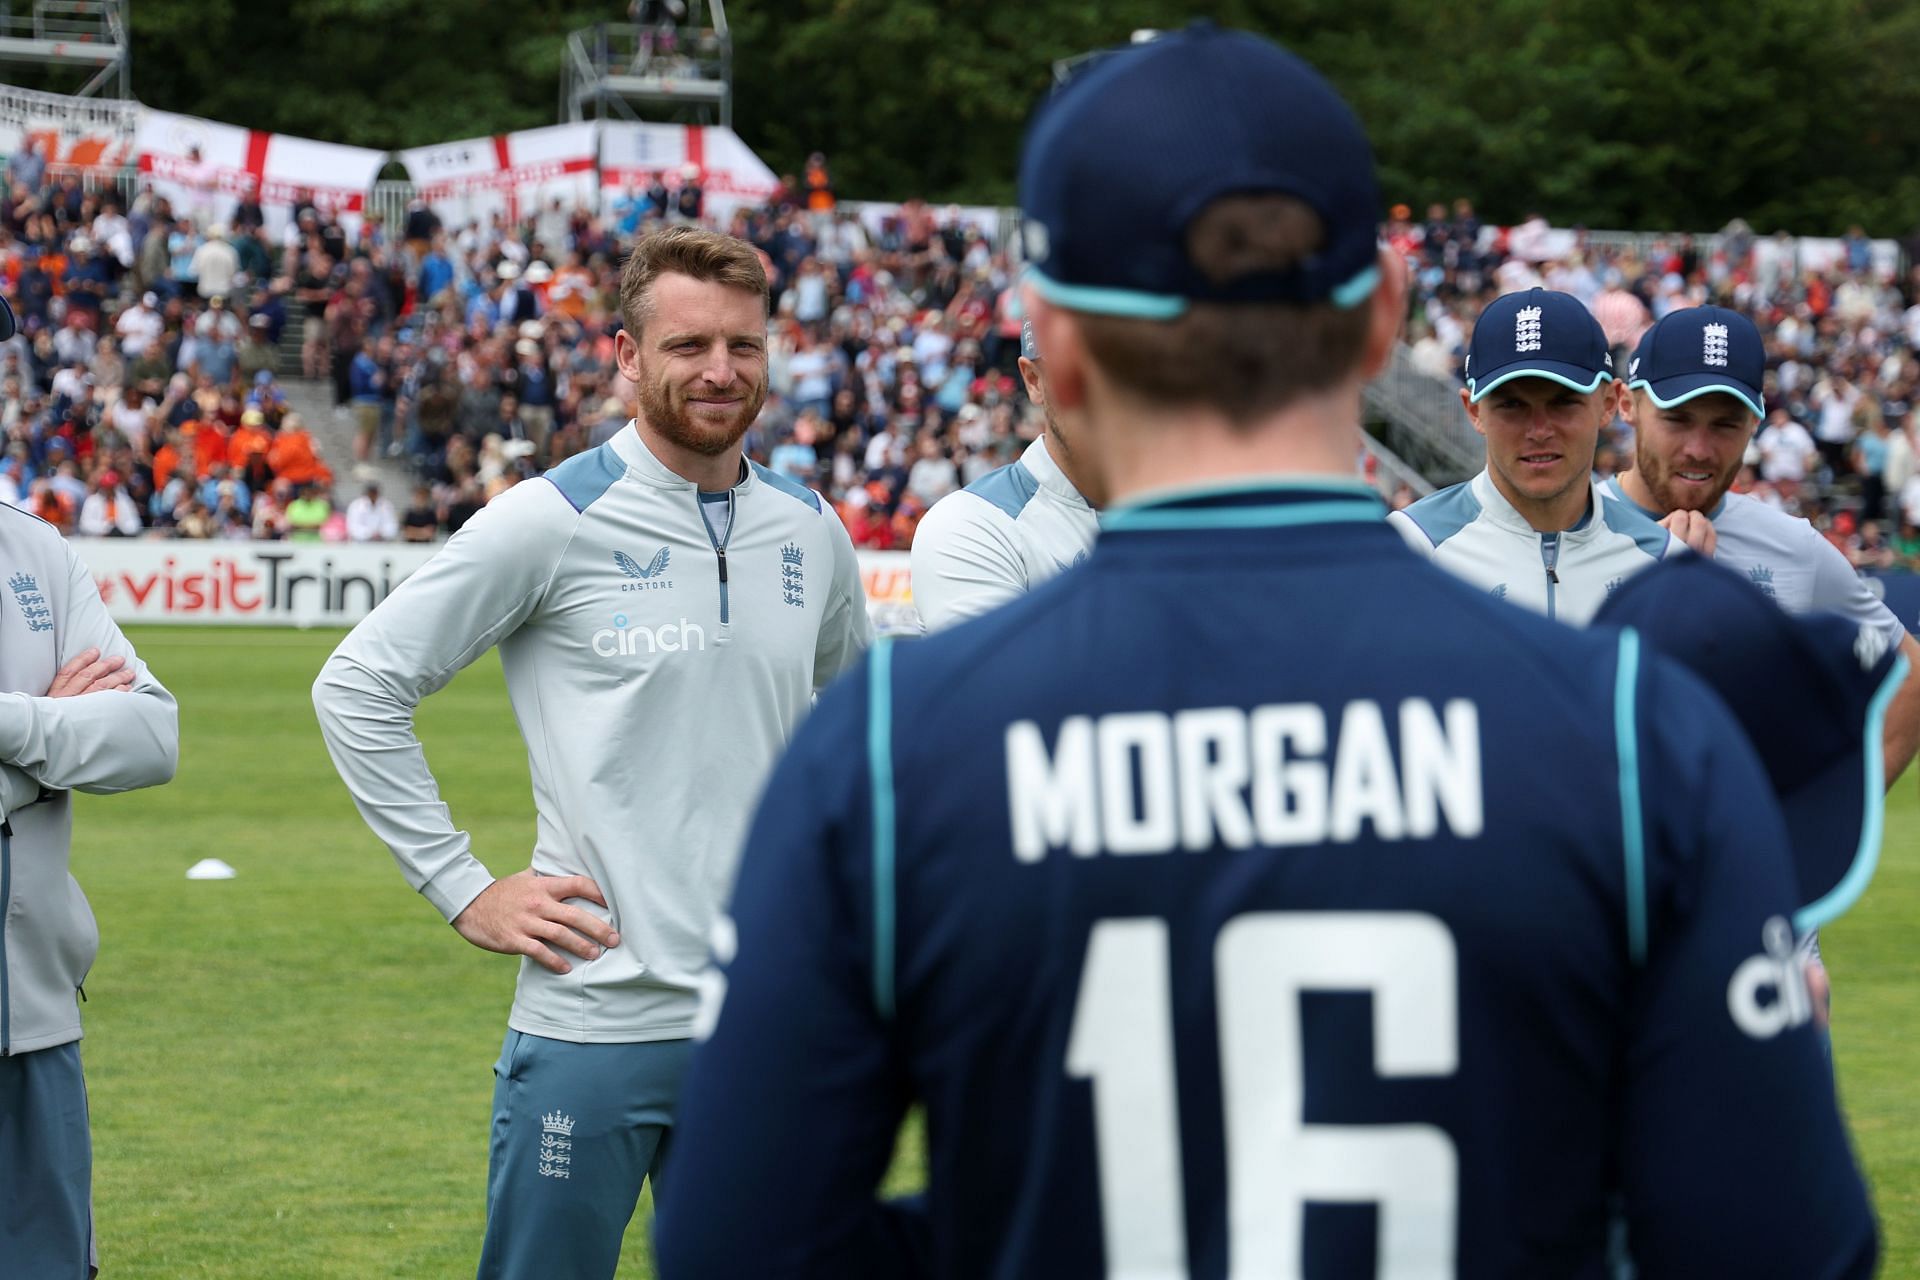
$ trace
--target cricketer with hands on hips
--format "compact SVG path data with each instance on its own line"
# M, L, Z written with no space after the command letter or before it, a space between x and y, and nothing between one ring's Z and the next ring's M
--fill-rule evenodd
M743 459L742 438L766 399L766 275L749 245L714 232L679 225L642 238L623 267L617 363L637 390L639 413L608 441L500 494L347 637L315 683L315 703L333 760L362 812L409 879L474 946L524 957L496 1077L481 1278L611 1277L644 1181L660 1202L706 948L763 777L823 686L864 651L871 634L853 546L832 509L814 493ZM497 879L478 861L441 800L411 723L416 704L496 645L528 753L537 824L529 867Z

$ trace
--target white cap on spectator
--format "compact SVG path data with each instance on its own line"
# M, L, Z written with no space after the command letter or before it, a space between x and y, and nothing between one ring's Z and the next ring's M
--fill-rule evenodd
M501 263L496 270L497 277L503 281L516 279L520 274L520 265L510 260Z
M538 284L550 281L553 276L552 268L542 260L535 260L528 267L525 274L526 281L531 284Z

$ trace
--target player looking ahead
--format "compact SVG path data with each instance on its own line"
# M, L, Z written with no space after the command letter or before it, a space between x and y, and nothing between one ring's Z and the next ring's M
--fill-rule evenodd
M818 496L742 458L741 439L766 397L766 276L749 245L714 232L678 226L640 240L623 268L617 362L638 388L640 414L610 441L500 495L343 641L313 691L330 753L362 813L420 892L475 946L525 956L497 1074L482 1277L610 1277L644 1177L657 1179L665 1158L709 929L729 883L752 801L776 755L820 688L862 651L871 634L850 539ZM496 643L528 752L538 823L530 869L495 880L450 821L411 726L414 706Z
M1559 620L1585 625L1620 582L1664 558L1678 544L1669 532L1630 507L1606 504L1591 474L1600 430L1615 413L1614 377L1604 331L1583 305L1569 294L1536 288L1501 296L1486 308L1474 325L1467 361L1468 384L1460 398L1476 430L1486 439L1487 467L1474 478L1427 496L1388 518L1414 550L1481 589Z
M1574 631L1491 600L1412 555L1353 472L1362 384L1390 355L1404 296L1374 242L1379 196L1358 120L1310 68L1262 39L1201 26L1101 59L1036 114L1020 165L1032 318L1058 411L1084 415L1109 509L1090 562L987 617L910 644L878 643L864 670L826 694L771 780L740 868L682 1118L682 1144L657 1235L665 1280L862 1276L1601 1275L1614 1190L1620 1190L1643 1276L1868 1274L1875 1231L1811 1028L1771 1023L1758 1035L1729 1017L1728 988L1796 906L1781 816L1736 725L1700 684L1620 631ZM930 1179L925 1215L874 1200L902 1114L917 1099L927 1109ZM1799 969L1768 969L1775 991L1806 993Z

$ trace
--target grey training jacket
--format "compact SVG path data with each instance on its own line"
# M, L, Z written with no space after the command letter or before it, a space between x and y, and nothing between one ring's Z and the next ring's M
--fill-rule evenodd
M408 881L451 922L493 881L442 802L411 721L419 702L496 644L528 755L537 820L530 864L539 875L588 875L605 894L621 944L561 975L523 960L509 1026L524 1033L574 1042L633 1042L687 1037L711 928L731 884L739 850L764 777L822 686L858 658L872 636L853 546L833 510L807 489L756 465L730 492L733 524L723 549L703 518L697 488L661 464L630 426L609 441L499 495L344 639L314 684L315 707L332 758L363 816L395 857ZM525 850L494 850L500 862L518 861Z
M72 820L69 791L111 793L164 783L174 775L178 754L178 712L172 695L153 677L107 612L91 574L58 530L35 517L0 503L0 1057L54 1047L82 1037L76 992L94 960L100 938L87 900L69 871ZM131 689L54 700L44 696L61 665L88 647L123 657L138 674Z

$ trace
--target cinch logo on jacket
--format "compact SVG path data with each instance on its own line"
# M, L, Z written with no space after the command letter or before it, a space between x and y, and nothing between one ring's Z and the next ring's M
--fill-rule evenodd
M706 639L704 629L684 618L677 623L663 623L656 627L641 625L629 626L626 614L616 614L613 619L614 626L593 632L589 644L596 655L603 657L679 652L689 650L706 651Z

